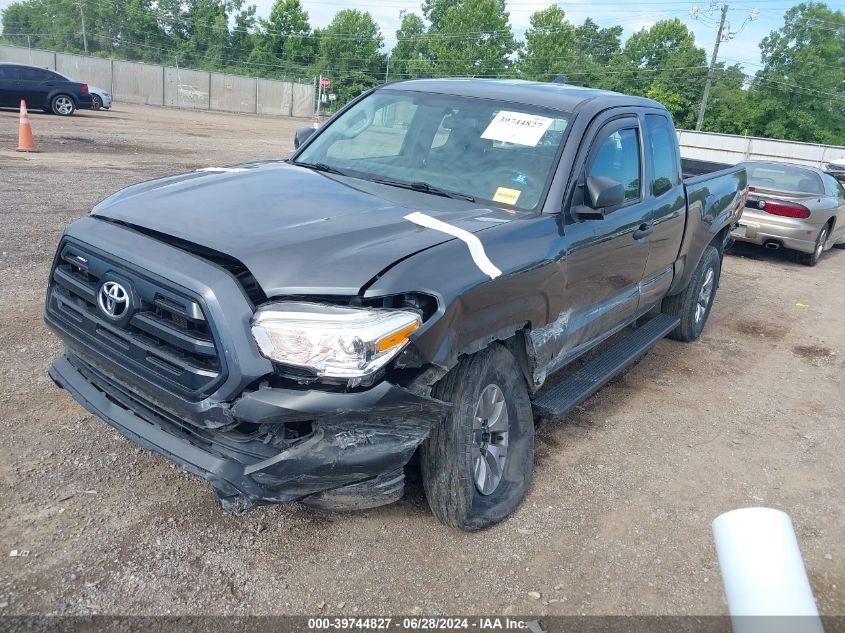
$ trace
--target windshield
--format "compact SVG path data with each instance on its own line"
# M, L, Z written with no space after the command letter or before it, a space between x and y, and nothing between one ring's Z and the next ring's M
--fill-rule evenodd
M772 164L747 164L746 169L748 177L748 185L764 189L775 189L780 191L811 194L824 194L824 188L820 177L813 171L790 165Z
M532 210L540 203L569 119L569 114L524 105L483 99L407 91L381 90L362 100L331 123L296 159L296 164L316 166L324 171L336 171L352 176L431 193L491 202L524 210Z

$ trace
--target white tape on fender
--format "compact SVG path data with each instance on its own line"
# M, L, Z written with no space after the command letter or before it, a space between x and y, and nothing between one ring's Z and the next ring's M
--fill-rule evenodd
M206 168L202 168L195 170L198 172L203 172L226 173L233 173L249 171L245 168L239 168L217 167L208 167Z
M481 242L477 236L465 230L456 227L420 212L415 212L403 217L407 220L415 224L451 235L465 242L475 263L481 271L493 279L501 275L502 271L494 265L488 257Z

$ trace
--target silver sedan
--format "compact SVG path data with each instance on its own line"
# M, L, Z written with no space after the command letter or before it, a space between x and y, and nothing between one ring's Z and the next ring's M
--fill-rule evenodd
M748 177L748 201L738 225L731 235L734 240L761 245L771 249L785 248L797 251L799 262L813 267L824 252L832 247L845 248L845 188L831 175L820 169L784 162L745 161Z

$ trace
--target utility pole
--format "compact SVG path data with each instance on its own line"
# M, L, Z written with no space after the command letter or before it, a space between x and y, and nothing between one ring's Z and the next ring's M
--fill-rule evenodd
M386 69L385 76L385 83L388 83L389 79L390 61L391 57L391 53L388 53Z
M726 19L729 7L727 3L724 3L721 8L721 15L715 44L708 72L701 104L696 125L696 131L700 131L703 123L712 82L719 49L722 39Z
M84 9L83 0L78 0L78 6L80 11L81 19L81 24L83 41L84 51L87 56L88 52L88 46L86 29Z

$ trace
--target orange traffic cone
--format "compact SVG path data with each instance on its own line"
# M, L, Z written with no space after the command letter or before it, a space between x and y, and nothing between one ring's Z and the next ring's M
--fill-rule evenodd
M30 124L25 100L21 100L20 109L19 141L19 145L16 151L23 152L33 152L37 151L35 147L32 130Z

